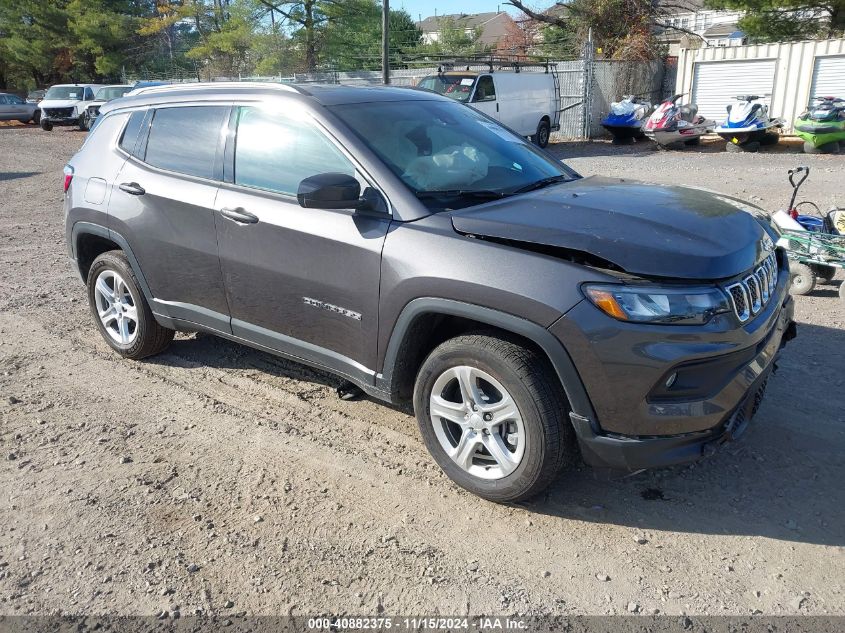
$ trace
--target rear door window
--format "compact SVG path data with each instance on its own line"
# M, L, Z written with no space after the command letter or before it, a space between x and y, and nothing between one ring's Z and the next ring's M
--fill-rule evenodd
M183 107L162 108L155 111L148 137L144 159L146 163L156 167L185 174L209 179L213 178L215 161L222 137L221 132L224 124L228 119L229 106L185 106Z

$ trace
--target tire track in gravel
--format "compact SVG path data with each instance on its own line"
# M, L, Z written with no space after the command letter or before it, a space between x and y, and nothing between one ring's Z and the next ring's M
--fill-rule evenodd
M227 455L249 455L249 469L259 469L278 475L278 464L283 455L290 473L307 464L312 478L317 478L306 497L316 521L306 529L310 538L325 542L338 528L323 518L339 515L328 507L337 502L319 497L328 482L334 497L356 500L346 513L339 513L349 524L370 529L391 526L381 543L396 543L387 557L373 561L373 565L386 579L385 567L400 563L396 569L415 576L400 559L417 556L421 543L437 563L423 580L435 585L448 583L453 589L467 574L499 588L492 597L489 590L475 594L467 588L470 603L485 609L501 608L500 594L515 596L505 604L524 595L513 589L534 584L516 568L513 575L498 569L500 560L525 546L518 523L525 514L522 510L485 504L464 493L456 493L441 475L427 486L403 473L400 480L364 446L343 447L348 464L336 457L337 444L320 442L320 428L313 431L313 435L278 433L270 427L251 432L243 428L256 413L241 406L209 407L207 394L200 387L208 381L166 375L140 368L134 363L104 359L99 352L73 351L70 345L61 356L73 362L75 376L106 374L110 380L130 385L121 397L148 403L159 417L174 418L165 402L180 402L180 409L185 407L185 394L193 401L189 412L179 410L176 417L183 419L195 411L211 409L212 425L204 424L202 433L190 433L175 440L170 453L208 454L214 445L225 443ZM464 512L474 512L473 519L480 525L496 525L497 538L492 541L484 539L480 548L474 528L466 524ZM72 385L84 391L72 400L97 400L97 386L83 382ZM170 520L166 511L150 528L165 531L179 530L181 523ZM406 589L395 598L400 606L431 607L429 601L404 603L416 593ZM296 420L308 408L294 399L295 407L283 409ZM0 322L4 330L19 331L20 325L4 317ZM153 383L123 376L139 373L162 380ZM29 335L37 339L41 325L28 320ZM521 607L545 612L543 605L532 600ZM389 597L395 579L378 584ZM378 445L391 443L376 432L371 435ZM400 545L408 537L413 545L404 555ZM474 559L478 571L467 572L467 561ZM545 555L538 552L534 565L543 565ZM180 472L185 466L184 459L175 461ZM484 579L485 568L497 571ZM73 479L74 487L83 486L83 480ZM216 422L222 418L229 420L222 428ZM91 467L108 471L105 463ZM523 552L523 560L529 563L532 557ZM169 471L161 465L159 478ZM99 404L109 408L111 398ZM180 394L175 397L167 392L175 390ZM341 561L330 560L330 568ZM327 551L338 546L333 541ZM165 373L180 372L176 367ZM128 418L137 411L129 409ZM391 561L397 553L400 561ZM236 380L237 388L245 381Z

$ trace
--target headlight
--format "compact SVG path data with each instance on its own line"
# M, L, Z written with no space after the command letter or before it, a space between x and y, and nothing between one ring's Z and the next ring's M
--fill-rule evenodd
M692 325L706 323L716 314L731 311L727 296L717 288L709 287L691 288L636 286L618 284L585 284L582 289L589 300L606 314L619 320L634 322Z

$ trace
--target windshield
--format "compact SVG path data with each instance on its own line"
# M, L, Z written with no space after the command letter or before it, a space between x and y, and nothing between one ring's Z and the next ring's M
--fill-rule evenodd
M45 100L82 100L84 89L83 87L75 86L54 86L48 90L45 96Z
M426 100L417 101L376 102L340 105L331 108L429 208L451 209L479 204L486 198L501 197L553 182L578 178L576 173L536 148L525 140L469 107L453 103Z
M435 92L453 99L460 102L466 102L469 100L476 77L475 75L444 75L440 74L426 77L419 82L418 87Z
M102 100L107 101L121 97L132 89L132 87L126 86L112 86L100 88L96 93L95 98L97 100Z

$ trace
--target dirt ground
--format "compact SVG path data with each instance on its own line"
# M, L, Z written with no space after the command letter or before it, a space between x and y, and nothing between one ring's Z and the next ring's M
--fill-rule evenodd
M845 614L845 310L832 283L797 301L799 337L788 346L756 420L743 438L705 462L606 482L585 467L556 482L544 497L515 507L490 504L456 488L440 473L424 449L411 413L368 401L346 402L335 397L333 377L209 336L180 335L168 352L144 362L121 361L102 341L92 323L81 284L67 262L61 208L61 168L85 138L74 130L3 126L0 135L0 614L313 614L317 613L394 614L585 614L642 613L699 614ZM772 211L787 201L786 168L802 163L812 167L804 197L824 203L845 202L845 157L800 155L794 145L755 155L724 154L715 143L682 152L657 152L647 145L624 148L597 144L557 144L550 149L581 172L701 186L745 197Z

